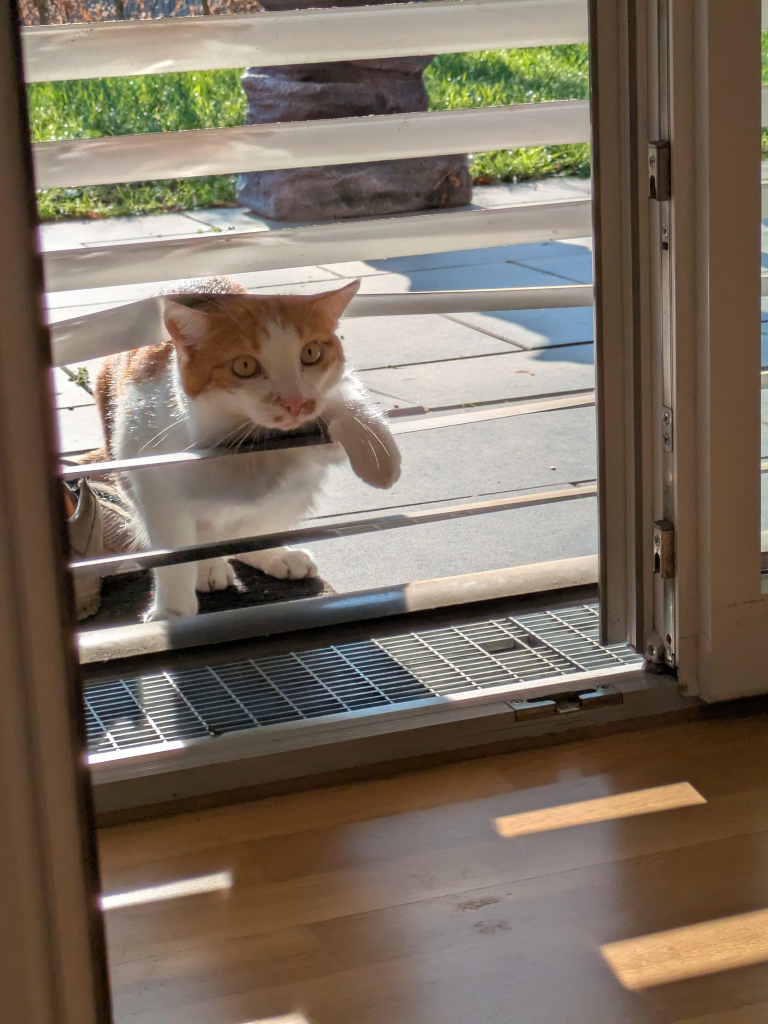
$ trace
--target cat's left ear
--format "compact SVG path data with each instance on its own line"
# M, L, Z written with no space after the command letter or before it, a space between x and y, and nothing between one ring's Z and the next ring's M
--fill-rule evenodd
M361 280L356 280L340 289L314 296L313 310L319 312L336 326L345 310L360 288Z
M171 337L172 342L179 351L188 354L203 341L209 329L211 319L209 314L166 298L164 302L163 318L165 326Z

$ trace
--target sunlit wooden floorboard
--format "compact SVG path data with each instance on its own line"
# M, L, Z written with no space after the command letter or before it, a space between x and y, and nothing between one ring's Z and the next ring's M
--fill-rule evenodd
M100 842L105 893L127 893L174 884L186 896L111 909L106 913L116 1024L272 1024L274 1018L310 1024L659 1024L755 1024L768 1019L768 716L681 724L542 750L493 757L396 777L102 830ZM497 821L535 823L555 814L556 827L499 835ZM231 871L232 888L194 893L194 880Z

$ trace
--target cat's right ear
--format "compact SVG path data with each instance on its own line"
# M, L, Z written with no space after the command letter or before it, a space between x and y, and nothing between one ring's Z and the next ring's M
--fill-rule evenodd
M163 314L164 324L176 349L182 354L188 355L202 343L208 331L211 319L209 314L166 298L164 304L164 310Z

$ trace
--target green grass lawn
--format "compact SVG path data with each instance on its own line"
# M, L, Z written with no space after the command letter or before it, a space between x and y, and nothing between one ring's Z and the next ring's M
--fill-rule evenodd
M41 83L28 86L32 140L40 141L238 125L244 123L246 102L239 84L239 70L225 70L58 83ZM588 96L588 58L585 44L553 47L487 51L437 57L424 74L432 109L455 109L584 97ZM100 217L235 205L235 176L216 176L119 185L44 190L38 193L39 212L44 220L72 217ZM559 173L582 175L589 174L589 147L585 144L544 147L473 154L471 161L473 175L482 182L532 179Z

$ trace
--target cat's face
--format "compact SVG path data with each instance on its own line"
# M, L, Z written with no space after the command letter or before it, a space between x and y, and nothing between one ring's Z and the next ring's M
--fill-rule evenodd
M234 294L195 297L188 306L166 298L164 321L178 354L181 383L189 398L211 405L226 418L247 420L260 427L292 430L322 413L327 394L343 376L344 354L335 332L340 316L359 288L358 281L336 291L310 296L257 296Z

